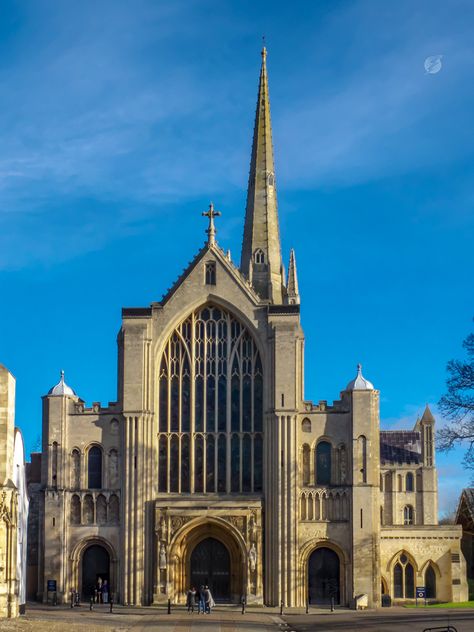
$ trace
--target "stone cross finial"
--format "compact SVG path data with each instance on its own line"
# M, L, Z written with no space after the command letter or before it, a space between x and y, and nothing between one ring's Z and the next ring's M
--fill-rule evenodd
M208 245L210 246L215 244L215 239L216 231L214 223L214 218L220 216L221 216L221 212L214 210L214 206L212 201L209 206L209 210L206 212L202 212L202 216L205 216L209 218L209 222L208 229L205 231L208 236Z

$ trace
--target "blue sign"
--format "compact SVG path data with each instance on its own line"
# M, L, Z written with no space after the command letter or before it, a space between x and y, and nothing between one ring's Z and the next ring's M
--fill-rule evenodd
M426 587L416 587L416 599L426 599Z
M56 592L57 588L56 587L56 580L47 580L47 591L50 592Z

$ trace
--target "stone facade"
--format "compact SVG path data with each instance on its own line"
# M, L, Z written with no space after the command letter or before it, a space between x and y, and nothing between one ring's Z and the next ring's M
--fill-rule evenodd
M36 509L29 524L37 555L29 569L37 576L37 598L46 600L47 579L56 579L59 599L67 600L72 589L89 596L98 577L106 578L116 599L125 604L183 603L189 586L209 583L217 599L273 605L297 606L334 601L351 606L363 594L369 606L379 606L383 592L399 600L414 599L414 587L429 582L432 599L461 600L466 596L465 563L460 551L461 528L437 526L437 495L432 416L428 408L414 429L401 433L380 432L379 393L359 372L333 404L308 402L304 396L304 336L300 322L300 304L295 255L292 251L287 282L281 258L266 62L264 50L258 97L241 262L238 268L216 242L214 219L220 214L210 205L208 240L163 299L144 308L124 308L118 340L118 402L87 407L63 379L43 399L43 441L40 474L29 484Z
M26 578L26 533L28 509L28 501L26 493L23 440L20 432L15 427L15 378L4 366L0 364L0 617L16 617L26 602L25 588Z

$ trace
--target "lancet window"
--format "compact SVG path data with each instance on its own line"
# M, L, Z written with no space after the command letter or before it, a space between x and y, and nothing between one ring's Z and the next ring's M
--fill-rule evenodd
M166 493L260 493L263 485L263 371L261 359L253 337L245 326L227 311L212 305L206 305L193 313L177 327L167 342L160 363L158 394L159 399L158 478L159 491Z

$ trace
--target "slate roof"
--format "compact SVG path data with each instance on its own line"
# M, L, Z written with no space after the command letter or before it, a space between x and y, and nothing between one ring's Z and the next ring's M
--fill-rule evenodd
M469 522L472 525L474 525L474 488L464 488L462 491L458 506L456 520L456 524L463 524L464 527L467 527Z
M380 458L382 464L419 464L422 458L421 449L421 433L417 431L380 431Z

